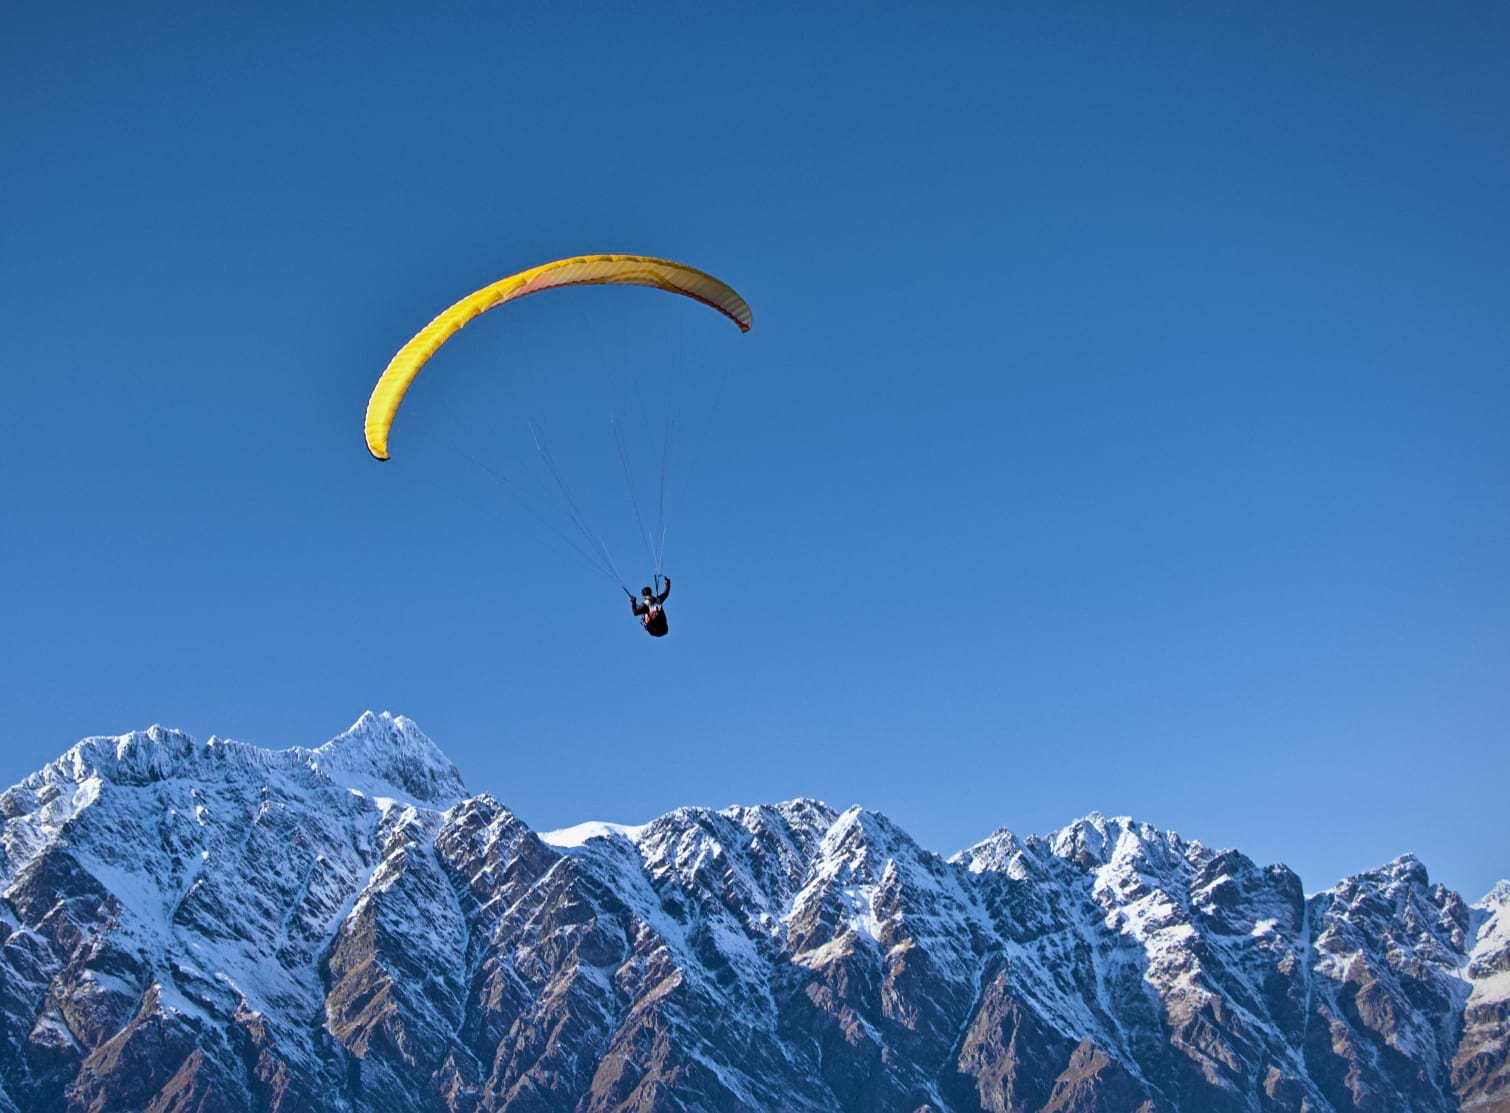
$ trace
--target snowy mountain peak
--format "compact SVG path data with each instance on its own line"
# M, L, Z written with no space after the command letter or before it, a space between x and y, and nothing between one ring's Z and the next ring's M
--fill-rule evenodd
M175 775L181 763L193 757L195 749L193 739L186 733L154 724L145 730L132 731L118 736L97 736L83 739L42 770L28 778L23 784L39 784L51 778L61 776L77 782L96 774L106 780L127 783L144 783Z
M1421 884L1429 883L1429 875L1425 865L1414 853L1408 852L1399 856L1380 868L1380 872L1404 880L1418 880Z
M311 767L338 783L384 795L397 788L399 795L430 806L447 806L468 794L457 768L413 720L401 715L396 717L385 711L380 715L365 711L346 731L311 751L302 751Z
M835 822L839 813L821 801L805 798L799 798L772 805L734 806L723 810L720 814L739 824L756 842L772 839L809 848L817 845Z
M560 848L579 847L590 839L622 837L632 842L648 825L629 825L598 821L588 821L568 827L540 833L539 837L542 842Z
M454 802L466 795L466 788L453 764L410 718L365 713L344 733L313 749L273 750L212 736L202 747L187 733L158 725L120 735L86 738L5 794L18 796L52 785L82 785L94 778L111 784L142 785L175 778L222 779L241 769L263 777L278 773L307 778L310 773L331 783L432 805Z
M789 822L797 826L810 830L830 827L839 814L836 810L823 801L812 798L800 797L769 806L769 810L776 812Z
M1094 868L1126 861L1149 859L1155 861L1164 860L1172 856L1182 859L1193 850L1199 851L1200 843L1188 843L1177 834L1125 816L1107 818L1097 811L1049 835L1047 841L1051 854L1085 868Z
M962 865L972 873L989 872L1006 872L1014 858L1024 851L1024 843L1009 828L1001 827L981 841L950 856L949 863Z
M1360 893L1381 892L1385 894L1393 894L1406 889L1428 889L1431 885L1428 871L1425 866L1414 854L1405 853L1380 866L1359 873L1341 882L1337 890L1340 896L1351 901Z
M1472 945L1467 972L1473 983L1470 1005L1469 1019L1498 1020L1503 1013L1510 1014L1510 881L1500 881L1486 897L1473 906Z
M851 806L835 818L821 840L820 851L821 858L837 867L843 864L859 878L878 879L888 861L898 857L910 857L920 852L911 838L882 813L857 806Z
M1495 909L1510 906L1510 879L1502 879L1473 907L1483 909Z

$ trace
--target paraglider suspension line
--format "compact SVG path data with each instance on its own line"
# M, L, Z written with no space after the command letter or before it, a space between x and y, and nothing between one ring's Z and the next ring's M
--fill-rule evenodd
M665 509L667 480L671 432L671 424L668 420L665 426L662 440L660 472L659 477L657 526L654 563L657 572L663 570L666 535L666 514Z
M606 545L596 531L588 526L577 503L547 447L543 443L535 424L531 421L529 426L536 448L551 474L569 508L568 515L590 545L600 554L619 586L627 592L629 590L617 568Z
M464 448L452 445L454 450L489 476L524 510L540 525L579 556L595 571L624 587L615 573L596 556L559 528L525 498L518 488L507 475L496 470Z
M616 416L611 413L610 420L624 477L638 527L653 574L658 578L660 567L650 534L645 525L639 502L627 451Z

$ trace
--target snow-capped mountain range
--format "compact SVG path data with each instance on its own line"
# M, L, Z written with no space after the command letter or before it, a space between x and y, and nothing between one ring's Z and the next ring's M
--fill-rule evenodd
M685 807L639 827L592 823L542 835L488 795L470 796L455 768L409 719L369 713L322 747L275 751L161 729L83 741L0 797L0 1111L757 1110L828 1111L1510 1111L1510 883L1471 906L1408 855L1307 898L1297 875L1130 820L1091 815L1043 838L1001 831L947 860L923 849L883 814L808 800L720 810Z

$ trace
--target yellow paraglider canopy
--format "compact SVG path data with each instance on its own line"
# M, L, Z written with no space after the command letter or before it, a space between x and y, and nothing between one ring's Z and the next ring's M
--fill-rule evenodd
M501 304L543 290L572 285L617 284L646 286L689 297L707 304L733 321L742 332L751 329L752 313L744 299L725 283L695 268L667 260L637 255L588 255L559 260L514 274L468 295L442 312L397 352L381 376L370 397L365 417L365 437L368 450L377 460L388 460L387 440L394 417L412 381L425 364L450 337L478 315Z

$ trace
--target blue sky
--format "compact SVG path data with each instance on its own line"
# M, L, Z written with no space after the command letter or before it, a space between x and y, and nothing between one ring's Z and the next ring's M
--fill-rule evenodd
M1504 800L1510 763L1510 316L1510 11L1492 4L1433 10L1401 4L1251 7L453 5L46 6L15 14L0 46L3 360L0 574L6 588L0 781L13 782L82 736L162 723L274 746L320 742L370 707L412 715L482 789L542 829L594 818L637 822L672 807L812 796L884 809L933 849L949 852L1002 826L1041 832L1094 809L1137 817L1297 868L1311 889L1410 849L1472 897L1510 871ZM643 290L569 290L505 308L461 333L419 379L380 467L359 440L366 394L391 353L434 313L476 286L552 257L598 250L664 254L725 276L755 306L755 331L743 337L703 308ZM605 415L645 407L630 449L653 472L652 426L677 419L668 541L672 636L654 643L633 626L621 595L510 503L464 453L528 473L534 416L635 588L646 578Z

